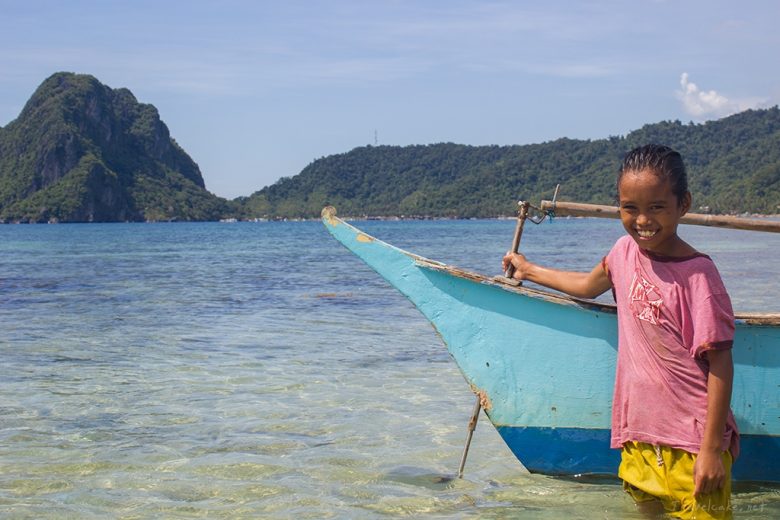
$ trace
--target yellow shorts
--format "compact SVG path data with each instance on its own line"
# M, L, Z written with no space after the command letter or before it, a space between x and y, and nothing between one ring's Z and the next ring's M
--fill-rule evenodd
M710 494L694 497L693 466L697 456L684 450L662 446L658 448L646 443L626 442L622 450L619 476L624 482L624 489L639 503L656 499L661 501L666 512L672 516L685 519L731 519L732 513L730 500L731 490L731 471L732 457L727 450L722 457L726 475L724 487Z

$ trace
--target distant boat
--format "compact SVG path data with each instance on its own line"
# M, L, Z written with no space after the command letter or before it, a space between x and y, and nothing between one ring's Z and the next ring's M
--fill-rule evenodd
M376 239L338 218L333 207L326 207L322 214L323 223L334 237L405 295L435 327L471 388L481 399L484 411L510 449L529 471L553 475L616 475L620 450L609 449L612 396L617 348L616 307L510 284L507 280L474 273L418 256ZM733 467L733 478L745 481L780 482L780 314L739 314L733 352L735 367L732 407L741 431L741 453Z

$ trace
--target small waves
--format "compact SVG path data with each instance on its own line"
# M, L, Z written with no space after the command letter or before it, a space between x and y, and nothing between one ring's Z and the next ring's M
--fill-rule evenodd
M399 516L426 518L553 518L570 517L639 518L615 483L586 484L525 474L493 428L483 419L477 429L463 480L454 480L474 397L433 329L410 303L329 237L319 223L303 223L12 226L0 226L0 382L0 516L26 518L383 518ZM366 222L366 231L419 254L489 274L497 274L515 224L507 221L427 221L419 222ZM522 246L531 257L570 268L591 269L622 231L608 224L574 220L527 229ZM762 301L752 291L777 279L779 267L760 261L780 253L779 242L721 242L706 234L696 235L697 247L711 251L737 301ZM737 494L735 504L771 517L780 513L777 489L764 488ZM744 251L752 246L759 252L747 262Z

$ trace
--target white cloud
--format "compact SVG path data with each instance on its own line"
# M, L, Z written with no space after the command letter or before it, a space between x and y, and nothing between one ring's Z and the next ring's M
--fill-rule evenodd
M684 72L681 76L680 83L682 90L678 92L678 96L682 103L684 109L688 114L697 118L716 117L723 117L765 104L765 100L756 98L744 99L730 99L714 90L701 90L696 84L689 80L688 72Z

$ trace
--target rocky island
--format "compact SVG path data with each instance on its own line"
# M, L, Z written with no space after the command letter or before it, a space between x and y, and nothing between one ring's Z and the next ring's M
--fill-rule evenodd
M166 220L215 220L229 212L228 202L208 192L197 163L172 139L155 106L139 103L128 89L111 89L92 76L58 72L45 80L27 102L17 119L0 129L0 220L7 222L92 222Z

